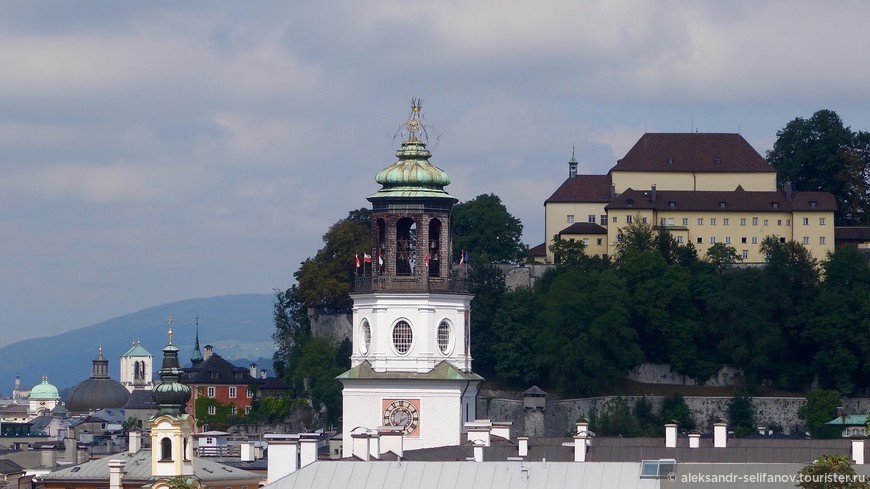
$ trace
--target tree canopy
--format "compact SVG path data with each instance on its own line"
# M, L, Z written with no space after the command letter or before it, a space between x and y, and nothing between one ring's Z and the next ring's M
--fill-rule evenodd
M489 263L519 263L524 258L526 250L521 240L523 226L519 219L509 213L499 197L493 194L482 194L469 201L454 205L451 219L453 238L453 256L457 257L464 250L470 255L472 264L480 260Z

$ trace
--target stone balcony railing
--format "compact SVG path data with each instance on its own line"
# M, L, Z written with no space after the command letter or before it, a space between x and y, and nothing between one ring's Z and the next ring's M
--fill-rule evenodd
M468 293L468 280L466 275L459 275L448 278L407 275L409 276L355 276L354 293L385 292L410 293Z

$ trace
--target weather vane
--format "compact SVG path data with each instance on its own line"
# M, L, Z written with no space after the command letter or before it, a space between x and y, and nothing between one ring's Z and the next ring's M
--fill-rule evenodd
M421 98L411 98L411 113L407 121L402 129L400 129L400 132L407 132L407 137L406 141L411 142L416 142L421 141L421 136L425 141L423 142L428 142L428 135L426 129L425 121L422 112L422 104L423 102Z

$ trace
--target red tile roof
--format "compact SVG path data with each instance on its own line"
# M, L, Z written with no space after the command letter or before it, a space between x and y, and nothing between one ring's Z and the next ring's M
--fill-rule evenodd
M610 201L611 189L611 180L610 175L577 175L576 177L566 179L563 183L545 202L545 203L606 202Z
M790 202L783 191L745 191L739 186L735 191L657 191L655 202L652 201L652 191L637 191L629 188L604 208L608 210L621 209L645 209L687 211L747 211L770 212L813 211L837 211L836 203L833 195L826 192L794 192Z
M607 229L595 223L583 222L574 223L561 231L559 235L593 234L607 234Z
M713 133L645 133L611 171L678 172L775 172L774 168L770 166L754 148L739 134Z

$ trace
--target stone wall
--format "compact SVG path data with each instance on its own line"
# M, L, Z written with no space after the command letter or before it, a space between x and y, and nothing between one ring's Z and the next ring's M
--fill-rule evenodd
M575 422L581 417L588 418L591 411L600 412L602 408L613 396L598 397L564 400L548 400L544 412L544 436L564 436L575 430ZM779 426L787 433L804 430L803 423L798 416L798 410L805 402L805 398L793 397L755 397L753 401L759 426ZM487 417L495 421L512 421L517 435L526 435L526 414L521 400L511 399L484 399L479 411L479 417ZM727 409L732 397L685 397L686 404L693 414L696 425L703 431L710 431L712 419L727 418ZM870 412L870 398L844 399L844 406L847 413ZM653 412L660 413L663 396L647 396L653 407ZM632 405L641 397L635 396L625 396Z
M330 314L318 313L316 309L308 308L308 316L311 323L312 334L316 336L325 337L330 337L340 341L346 338L352 338L352 314Z
M512 290L518 287L528 288L533 286L536 280L542 276L545 271L552 267L552 265L533 264L531 265L521 265L521 266L505 264L506 265L497 265L504 275L507 288Z
M673 371L669 365L665 364L656 364L644 363L628 372L629 379L637 382L655 384L682 385L700 385L724 387L729 387L741 384L742 372L738 369L731 367L723 367L717 374L702 382L698 382L693 378Z

